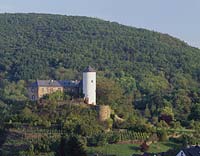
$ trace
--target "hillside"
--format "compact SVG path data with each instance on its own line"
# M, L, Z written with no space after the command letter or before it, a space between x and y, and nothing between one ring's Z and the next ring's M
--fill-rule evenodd
M66 148L70 151L70 141L74 141L74 145L82 148L82 145L90 147L95 150L92 146L100 146L122 142L130 143L136 142L137 152L140 152L139 145L144 141L167 141L168 137L172 138L172 142L181 146L186 143L193 144L200 140L200 55L200 50L190 46L180 40L169 35L122 25L116 23L93 18L83 17L41 14L0 14L0 111L0 154L11 155L35 155L39 154L56 155L58 148L62 150ZM81 79L83 69L89 64L97 70L97 105L110 105L112 109L111 118L101 123L98 119L98 114L96 110L79 103L81 99L73 99L73 96L67 93L57 93L46 96L39 102L31 102L27 97L27 84L36 79ZM124 149L133 150L128 146L124 145ZM14 146L17 151L11 151ZM166 151L160 149L155 152ZM116 117L123 119L118 121ZM167 146L167 150L173 148Z
M7 79L11 82L20 80L41 79L81 79L81 73L86 66L90 65L96 68L98 75L112 79L118 83L126 95L134 93L134 103L140 107L145 108L148 102L150 108L154 105L159 108L170 104L175 107L180 104L185 106L188 114L193 103L199 103L200 62L200 50L189 46L185 43L168 35L142 29L121 25L117 23L105 21L93 18L42 14L0 14L0 75L3 80ZM165 101L159 101L159 97L165 98ZM177 102L177 97L182 98Z
M198 79L200 66L199 62L200 58L200 50L191 47L179 40L168 35L137 28L124 26L119 24L92 18L54 15L36 14L1 14L0 17L0 49L0 68L1 72L5 73L5 78L9 77L10 80L29 79L33 79L47 76L52 77L51 70L61 67L82 71L84 67L90 64L98 70L104 70L112 71L111 75L114 74L119 74L123 71L130 74L139 81L143 74L150 73L156 74L161 73L169 82L169 78L173 77L176 72L187 78Z

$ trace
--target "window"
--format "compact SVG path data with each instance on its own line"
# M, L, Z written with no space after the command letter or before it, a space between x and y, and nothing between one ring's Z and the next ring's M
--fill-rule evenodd
M44 93L44 88L42 88L42 92Z
M93 83L93 80L91 80L91 83Z
M32 100L35 100L35 95L32 95Z

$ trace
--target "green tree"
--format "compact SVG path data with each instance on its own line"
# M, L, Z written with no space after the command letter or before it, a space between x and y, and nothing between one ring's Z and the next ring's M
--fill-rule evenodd
M141 89L143 92L153 94L157 92L163 92L169 89L169 84L167 80L162 74L158 75L154 75L153 73L148 73L142 77L142 80L141 80L139 85Z
M123 76L119 78L118 77L117 81L123 89L125 93L125 94L129 94L135 90L137 89L136 84L136 80L131 76Z
M3 90L3 95L4 99L8 100L17 101L23 101L27 100L27 96L28 92L26 86L25 88L26 84L25 81L21 80L16 83L14 82L10 83L8 82L5 84L5 88Z
M59 155L62 156L85 156L87 155L83 145L78 139L78 138L74 136L70 136L69 138L63 138L62 136L61 140L60 147Z
M60 67L56 69L53 69L53 73L52 76L54 79L61 80L73 80L80 79L80 73L75 70L69 69L67 69L63 67Z
M151 113L148 107L149 106L146 106L144 114L146 118L150 118L151 117Z
M123 92L119 85L114 81L110 79L104 78L98 78L97 81L97 102L99 105L103 105L107 104L108 105L114 106L121 100L123 96Z
M158 131L158 136L160 141L167 141L168 140L167 131L165 129L161 129L163 130Z
M198 104L194 104L191 109L191 114L190 112L189 118L190 120L194 119L192 120L200 121L200 103L196 103Z

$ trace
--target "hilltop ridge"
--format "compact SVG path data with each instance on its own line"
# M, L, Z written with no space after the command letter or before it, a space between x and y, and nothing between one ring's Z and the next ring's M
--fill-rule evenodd
M103 70L107 69L114 72L119 72L122 70L138 77L141 71L150 72L154 73L158 71L163 71L167 75L178 72L183 73L187 73L193 76L193 78L197 78L195 75L199 68L198 60L200 59L200 50L189 46L185 43L168 35L142 29L139 29L118 24L114 22L105 21L93 18L73 16L68 16L41 14L0 14L0 33L1 31L0 44L1 49L0 53L1 71L5 71L7 76L12 80L27 79L33 79L47 76L52 77L50 74L52 68L56 69L60 67L70 68L80 71L84 69L84 67L88 65L88 62L98 70Z

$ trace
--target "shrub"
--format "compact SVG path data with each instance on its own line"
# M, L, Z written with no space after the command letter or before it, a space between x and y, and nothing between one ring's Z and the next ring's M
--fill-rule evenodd
M117 143L119 140L120 139L118 135L116 134L110 134L112 135L108 136L108 143L110 144Z
M146 142L143 142L140 146L142 152L144 152L148 151L149 147L149 144L148 146Z
M167 141L168 139L167 133L166 130L163 129L159 131L158 130L157 134L159 138L160 141Z
M103 133L101 133L96 135L95 135L89 138L88 137L87 144L89 146L102 146L106 144L107 142L107 135Z
M68 156L86 156L86 152L84 146L78 138L74 136L70 136L69 138L62 137L61 140L59 150L59 154L57 155Z

